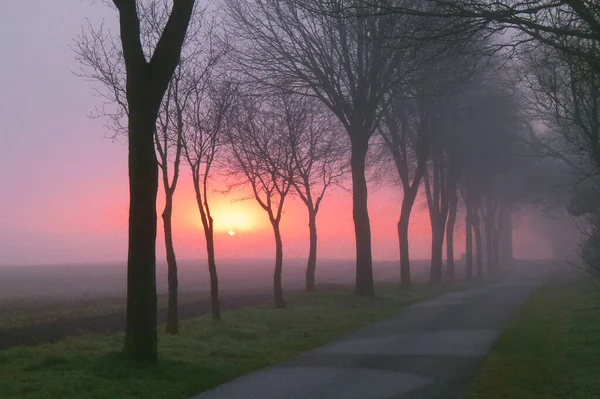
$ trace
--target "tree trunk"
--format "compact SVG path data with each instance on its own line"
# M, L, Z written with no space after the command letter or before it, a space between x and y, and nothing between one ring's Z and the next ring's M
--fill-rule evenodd
M400 257L400 274L401 286L407 288L411 286L410 260L409 249L409 232L410 218L418 190L418 183L414 183L414 189L405 189L404 197L402 202L401 213L397 228L398 232Z
M317 248L317 237L316 218L316 214L313 210L309 210L309 253L307 265L306 274L305 291L312 292L316 290L315 275L316 268Z
M493 229L492 232L493 243L492 247L493 253L493 267L494 271L498 272L500 265L500 243L501 233L499 229Z
M280 231L279 221L272 221L272 226L274 231L276 247L276 256L274 274L274 304L276 308L285 308L286 304L283 297L282 282L282 272L283 254L283 250L282 239Z
M408 215L401 214L401 216L397 226L399 242L400 258L400 281L401 287L407 288L411 288L411 281L409 247L408 231L409 227Z
M356 248L356 279L354 293L360 296L372 297L375 295L373 279L370 223L368 209L368 192L365 171L366 165L365 165L368 146L367 142L362 143L356 141L352 141L351 156L351 169L353 189L353 217L355 230Z
M488 196L486 199L486 211L484 219L485 234L486 250L486 258L488 273L492 274L494 271L494 248L493 225L493 219L494 217L491 204L491 201Z
M162 215L164 229L165 241L166 255L168 270L168 304L166 330L167 334L178 334L179 330L178 305L178 274L177 265L173 243L172 234L172 216L173 192L165 192L165 206Z
M512 215L507 211L504 227L505 257L505 262L511 265L514 261L513 242L513 228L514 228L513 224Z
M207 250L208 266L210 278L211 293L211 307L213 320L220 320L221 316L219 294L219 284L215 257L214 240L214 232L211 226L210 228L205 228L205 234Z
M191 0L173 2L172 10L149 63L145 59L140 38L140 24L135 1L112 0L119 12L119 28L126 73L126 95L129 109L128 120L128 130L129 136L128 157L130 199L129 214L126 327L123 354L129 361L157 361L157 306L156 283L156 244L157 222L156 204L158 187L158 168L154 144L154 135L160 104L180 57L181 50L195 1Z
M130 194L129 215L127 286L126 328L123 352L127 359L134 361L155 361L157 357L157 306L156 283L156 247L157 217L156 206L158 186L158 168L154 144L154 134L156 115L142 105L130 104L129 127L129 153L128 157Z
M192 173L194 189L198 208L202 223L206 241L208 268L209 272L211 291L211 307L213 320L221 320L220 308L219 291L218 277L215 256L214 237L213 220L209 211L209 206L207 198L202 199L202 193L200 185L200 176L197 170L195 172L192 167Z
M480 222L479 218L476 213L477 211L473 209L472 214L473 227L475 234L476 260L476 265L477 279L482 281L483 277L483 255L482 250L483 250L481 230L480 226Z
M443 155L441 148L432 154L432 168L431 183L428 175L426 175L425 186L432 231L430 276L429 280L430 284L441 284L443 275L443 247L446 223L448 215L448 202L449 186L445 178L445 169L443 165Z
M465 262L466 262L465 269L465 276L467 281L472 281L473 277L473 239L472 212L471 207L467 204L466 208L465 229L465 234L466 242L465 253L466 257Z
M512 235L513 231L513 227L511 214L509 208L504 205L500 207L500 230L499 234L500 246L500 262L501 266L508 266L513 260Z
M442 284L443 260L443 250L444 230L444 226L436 220L436 222L432 221L432 235L431 260L430 283L433 284Z
M451 187L452 192L449 193L449 209L448 218L446 226L446 240L447 262L447 277L449 281L454 281L455 277L454 251L453 244L453 237L457 211L457 204L458 200L456 191L456 187Z

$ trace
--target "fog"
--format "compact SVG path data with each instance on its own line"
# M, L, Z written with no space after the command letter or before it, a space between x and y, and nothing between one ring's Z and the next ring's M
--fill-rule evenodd
M576 261L587 222L568 215L569 198L584 172L567 173L558 152L572 148L561 142L548 157L546 140L559 135L542 116L523 109L533 90L514 79L519 65L504 65L501 51L482 63L455 43L437 55L437 42L426 50L417 44L398 52L389 34L363 43L373 54L356 51L380 78L363 82L390 104L370 104L358 89L361 68L349 65L322 81L322 71L311 70L295 77L293 68L305 59L329 57L332 65L342 65L347 59L331 49L341 47L330 38L314 38L324 43L318 55L300 47L276 46L282 54L265 50L252 33L253 22L273 18L268 7L253 14L245 2L223 1L229 13L222 23L244 40L228 42L221 58L205 62L215 53L183 48L182 64L217 65L207 84L216 98L226 97L224 69L241 81L223 111L199 95L197 106L209 115L221 111L218 133L225 149L218 154L208 192L194 192L190 143L194 128L190 118L178 132L178 143L186 139L181 175L173 200L172 237L179 270L179 291L207 293L210 286L204 224L197 209L210 201L214 224L214 247L221 291L224 295L272 290L274 264L281 268L284 292L303 290L310 248L316 249L317 230L316 283L351 285L358 281L356 268L365 267L367 277L372 259L374 281L400 283L409 269L415 282L471 278L477 261L480 273L487 273L514 259L548 259ZM120 51L101 52L118 41L85 41L86 37L117 38L117 13L98 2L61 0L51 1L8 2L0 16L0 44L4 58L0 117L4 121L0 181L7 194L0 197L0 301L125 297L129 199L126 137L110 123L124 123L124 109L101 108L104 101L114 107L123 96L97 77L103 65L120 65L113 86L125 87ZM298 177L288 177L282 189L272 190L277 180L257 189L264 176L248 176L240 151L247 147L247 136L256 129L258 143L276 137L262 154L262 165L277 165L280 171L294 169L273 158L278 154L312 154L325 176L305 177L324 192L318 216L298 187ZM160 215L166 207L166 189L159 184L156 282L159 293L168 292L166 237ZM309 34L298 21L289 29L276 19L272 43ZM419 18L394 25L404 35L422 26ZM294 140L294 131L321 132L318 140ZM157 150L164 166L173 167L173 149ZM363 165L347 165L359 142ZM295 148L291 143L328 143L327 148ZM276 126L271 132L266 128L283 120L297 121L295 128ZM172 128L166 123L164 145L172 141ZM311 206L316 220L313 233L307 211ZM341 33L348 52L356 43ZM114 55L95 64L93 54ZM403 76L401 86L385 76ZM259 193L282 196L261 201ZM425 126L442 126L429 136ZM194 35L209 35L197 26ZM105 35L92 36L101 26ZM264 175L277 176L277 171L267 170ZM360 178L353 188L351 175Z
M90 263L86 264L4 267L0 267L0 300L24 298L40 301L44 299L63 300L99 297L124 297L126 290L126 268L124 263ZM233 260L219 260L220 283L223 294L229 296L235 293L269 292L272 285L273 259L253 259ZM208 292L209 286L206 260L179 260L180 289L182 292L191 291ZM318 280L320 284L328 284L351 285L354 279L354 260L334 260L320 259L317 268ZM292 291L300 291L304 285L306 261L302 259L286 259L283 277L285 289ZM390 282L399 280L397 262L375 262L375 279L379 282ZM160 293L167 293L166 262L160 262L157 266L157 288ZM415 278L419 281L426 281L427 269L427 261L415 260Z

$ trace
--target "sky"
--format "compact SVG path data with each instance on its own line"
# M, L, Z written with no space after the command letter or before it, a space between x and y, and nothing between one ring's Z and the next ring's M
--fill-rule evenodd
M21 0L5 2L0 13L0 117L1 125L0 164L0 265L49 264L87 262L122 261L126 259L128 194L126 146L121 139L116 142L108 138L102 121L88 118L88 114L99 102L86 81L74 75L79 67L70 46L87 18L95 26L103 21L108 28L116 26L117 15L98 0ZM225 196L214 192L211 197L217 229L217 253L220 258L271 257L274 252L273 236L266 215L252 200L240 201L240 193ZM337 188L326 197L318 218L319 238L319 257L352 259L355 252L350 193ZM372 188L368 197L373 238L373 256L376 261L398 259L396 227L400 209L401 192L397 187ZM175 195L174 236L177 255L182 258L204 257L204 241L187 166L183 164L182 177ZM306 210L301 202L293 200L286 204L282 224L285 256L299 258L306 256L308 231ZM416 258L428 258L430 242L430 230L428 216L421 201L416 207L411 226L411 255ZM543 256L548 253L548 243L536 238L524 224L515 235L515 252L533 257ZM163 238L161 233L157 239L157 256L164 259ZM464 251L458 225L456 253ZM159 192L159 216L162 204Z

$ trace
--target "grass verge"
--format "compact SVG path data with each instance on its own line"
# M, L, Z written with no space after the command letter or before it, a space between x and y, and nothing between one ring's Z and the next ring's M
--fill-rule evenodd
M535 292L522 308L507 330L503 333L488 357L482 370L474 382L465 399L483 398L488 399L571 398L597 398L600 392L600 291L588 281L584 282L579 281L545 286Z
M330 287L318 293L298 295L290 301L288 308L283 310L264 307L224 312L224 322L213 323L207 316L182 322L182 330L179 336L167 336L161 333L159 342L160 360L157 365L138 367L123 362L119 355L123 335L100 336L88 335L66 339L57 343L32 348L28 347L15 348L0 352L0 397L4 399L21 398L42 399L100 398L113 399L138 398L187 398L240 375L282 360L325 343L346 332L376 321L397 311L407 304L422 300L445 291L456 290L458 286L442 287L416 286L409 292L401 292L395 286L378 289L379 297L371 300L354 297L347 288Z

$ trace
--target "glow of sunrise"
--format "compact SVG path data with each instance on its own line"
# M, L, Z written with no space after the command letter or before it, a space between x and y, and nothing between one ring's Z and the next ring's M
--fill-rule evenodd
M256 210L246 205L237 204L237 206L232 204L229 206L221 206L216 208L213 212L214 227L216 232L225 232L231 236L233 236L239 232L246 232L255 230L259 227L256 221L257 219Z

